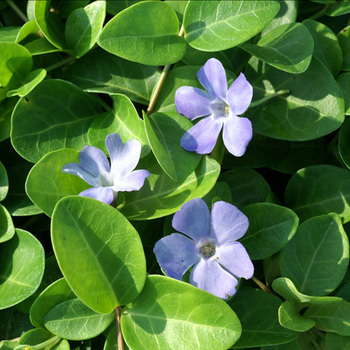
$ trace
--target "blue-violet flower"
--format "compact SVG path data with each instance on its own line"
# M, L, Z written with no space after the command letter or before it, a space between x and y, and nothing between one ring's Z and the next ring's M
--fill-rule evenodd
M117 132L107 136L105 142L110 157L111 165L103 151L93 146L85 146L79 154L79 163L69 163L63 166L62 170L63 172L75 175L81 178L93 187L83 191L79 195L96 199L109 204L116 200L118 191L133 191L138 190L143 186L145 179L151 174L146 170L134 170L140 159L141 147L141 143L137 140L133 139L129 140L124 144Z
M180 280L188 269L193 266L190 275L190 283L219 297L225 299L235 294L238 283L237 279L243 277L247 279L252 278L254 271L254 267L245 248L241 243L237 242L247 231L249 224L248 218L232 204L222 201L215 202L210 213L206 204L202 199L196 198L184 204L181 209L174 216L172 222L173 228L181 233L174 233L159 240L155 245L154 250L158 263L168 276Z
M175 96L175 106L178 113L185 116L192 121L200 117L206 116L187 131L183 136L181 140L181 144L183 148L189 151L194 151L200 154L207 154L212 151L216 143L221 130L223 128L223 142L229 152L235 156L239 157L244 154L253 134L251 121L247 118L238 116L246 111L251 102L253 94L253 88L242 73L239 76L232 84L228 90L227 85L227 81L224 66L216 59L211 57L198 72L197 76L201 84L208 92L198 88L187 86L183 86L177 89Z

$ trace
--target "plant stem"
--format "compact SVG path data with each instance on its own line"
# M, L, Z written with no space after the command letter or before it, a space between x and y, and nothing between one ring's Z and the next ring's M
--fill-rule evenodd
M255 282L259 287L260 288L265 292L267 292L274 295L276 294L271 290L262 282L257 278L254 275L252 278L253 282Z
M58 62L53 64L45 69L47 70L45 71L49 72L58 68L62 66L75 60L76 60L76 58L72 56L70 56Z
M119 306L115 308L116 318L117 332L118 346L118 350L124 350L123 336L122 335L120 322L121 316L121 309Z
M328 4L324 6L324 8L310 17L309 18L309 19L314 20L315 20L324 16L325 15L327 10L330 5L331 4Z
M251 103L249 107L250 108L256 107L257 106L275 97L290 93L290 90L286 89L285 90L281 90L276 92L261 99L257 101Z
M158 82L157 86L151 99L148 107L146 112L148 116L149 115L151 114L154 108L154 107L165 81L165 79L169 70L171 66L171 64L168 65L164 66L161 76ZM178 36L183 36L184 34L184 28L182 24Z
M13 1L7 0L6 1L6 2L13 10L25 23L28 22L28 18L26 16L21 10Z

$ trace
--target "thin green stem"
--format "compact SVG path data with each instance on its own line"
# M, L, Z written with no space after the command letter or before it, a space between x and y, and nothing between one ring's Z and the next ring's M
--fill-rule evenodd
M251 103L249 107L250 108L252 108L264 103L273 98L279 96L290 93L290 90L286 89L285 90L281 90L276 92L261 99L257 101Z
M261 289L264 291L274 295L276 294L271 290L262 282L257 278L254 276L253 275L252 279L254 283L256 283L259 287Z
M120 322L121 318L121 310L120 306L119 306L115 308L116 320L117 332L118 346L118 350L124 350L124 345L123 338L121 330L121 326Z
M314 20L316 20L324 16L325 15L327 10L330 5L328 4L324 6L324 8L310 17L309 18L309 19Z
M54 70L62 66L63 66L68 63L72 62L77 59L76 58L72 56L70 56L66 58L58 62L57 62L46 68L46 71L49 72Z
M6 2L13 10L25 23L28 22L28 18L26 16L21 10L13 1L7 0L6 1Z

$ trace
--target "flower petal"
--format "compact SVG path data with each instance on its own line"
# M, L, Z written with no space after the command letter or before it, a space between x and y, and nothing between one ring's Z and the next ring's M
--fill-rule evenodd
M196 246L194 241L187 237L181 234L173 233L173 234L166 236L161 239L155 244L154 251L158 262L161 267L165 272L167 276L180 280L185 272L193 265L197 262L199 258L196 251Z
M212 151L215 146L218 137L222 127L223 123L217 121L212 117L206 117L200 121L187 131L182 137L180 143L183 148L188 151L194 151L200 154L208 154Z
M94 176L94 175L82 168L80 164L76 163L68 163L68 164L63 165L62 172L78 176L90 185L95 187L100 185L99 180L99 179Z
M82 196L92 198L105 203L107 204L111 204L115 198L117 196L116 195L110 187L94 187L83 191L78 195Z
M211 58L206 62L202 68L198 71L197 76L199 80L203 87L207 90L209 94L213 99L218 97L223 100L226 101L227 88L227 84L226 73L224 68L220 61L214 58Z
M109 173L110 169L110 166L107 158L103 151L93 146L85 146L79 154L79 162L81 167L85 169L96 177L98 178L99 175L105 173Z
M106 146L110 156L111 162L111 173L112 177L117 177L118 179L128 174L135 168L138 163L140 158L141 148L141 143L137 140L133 139L129 140L124 144L120 137L117 133L113 133L106 137Z
M221 245L216 248L216 255L218 258L218 263L222 266L229 272L235 276L241 278L249 279L253 276L254 272L254 266L244 246L240 242L236 242L229 245Z
M250 120L246 118L242 117L238 117L233 115L230 115L224 125L223 130L223 141L228 151L232 154L237 157L244 155L247 147L253 135L252 125Z
M178 88L175 94L175 106L178 113L187 117L188 119L193 120L199 117L206 116L211 113L209 107L212 100L208 94L204 91L200 89L188 86L183 86Z
M216 240L219 245L224 244L229 244L236 241L244 235L247 231L249 224L247 216L241 212L238 208L231 204L223 201L218 201L214 203L211 212L211 228L210 237Z
M194 198L183 205L179 211L175 213L173 217L172 224L173 228L180 232L185 234L190 237L195 241L199 241L203 238L209 237L210 227L210 213L208 208L206 204L203 199L198 198Z
M225 299L235 294L238 283L237 279L222 268L215 260L211 259L201 259L193 268L191 272L190 279L190 283L195 286L219 297Z
M113 188L116 191L136 191L140 189L144 184L145 179L151 174L146 170L136 170L119 179L118 181Z
M243 114L246 111L250 104L252 100L253 94L253 89L250 83L248 82L243 73L241 73L237 79L233 82L229 89L227 93L227 101L229 105L230 110L235 116Z

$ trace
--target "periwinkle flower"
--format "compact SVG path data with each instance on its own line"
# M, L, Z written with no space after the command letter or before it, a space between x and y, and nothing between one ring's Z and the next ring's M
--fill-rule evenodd
M79 154L79 163L69 163L63 166L62 171L71 174L78 176L93 187L82 191L79 195L96 199L103 202L110 204L117 198L117 193L121 191L133 191L138 190L143 186L145 179L151 174L146 170L134 170L140 160L141 144L138 140L133 139L129 140L124 144L117 132L107 136L105 142L110 157L111 165L103 151L93 146L85 146Z
M254 272L254 267L244 246L236 241L246 233L249 225L248 218L232 204L222 201L215 202L210 213L206 204L202 199L196 198L184 204L181 209L174 216L172 222L173 228L181 233L174 233L159 240L155 245L154 250L158 263L168 276L180 280L188 269L193 266L190 275L190 283L219 297L225 299L235 294L238 283L238 278L250 279Z
M181 140L181 144L183 148L189 151L194 151L200 154L207 154L212 151L216 143L221 130L223 128L223 142L229 152L235 156L239 157L244 154L253 134L251 121L247 118L239 116L245 112L249 106L251 102L253 94L253 88L242 73L239 76L228 89L226 76L224 68L219 60L211 57L198 72L197 76L201 84L208 92L198 88L187 86L183 86L177 89L175 96L175 106L178 113L183 115L192 121L200 117L205 117L187 131L183 136Z

